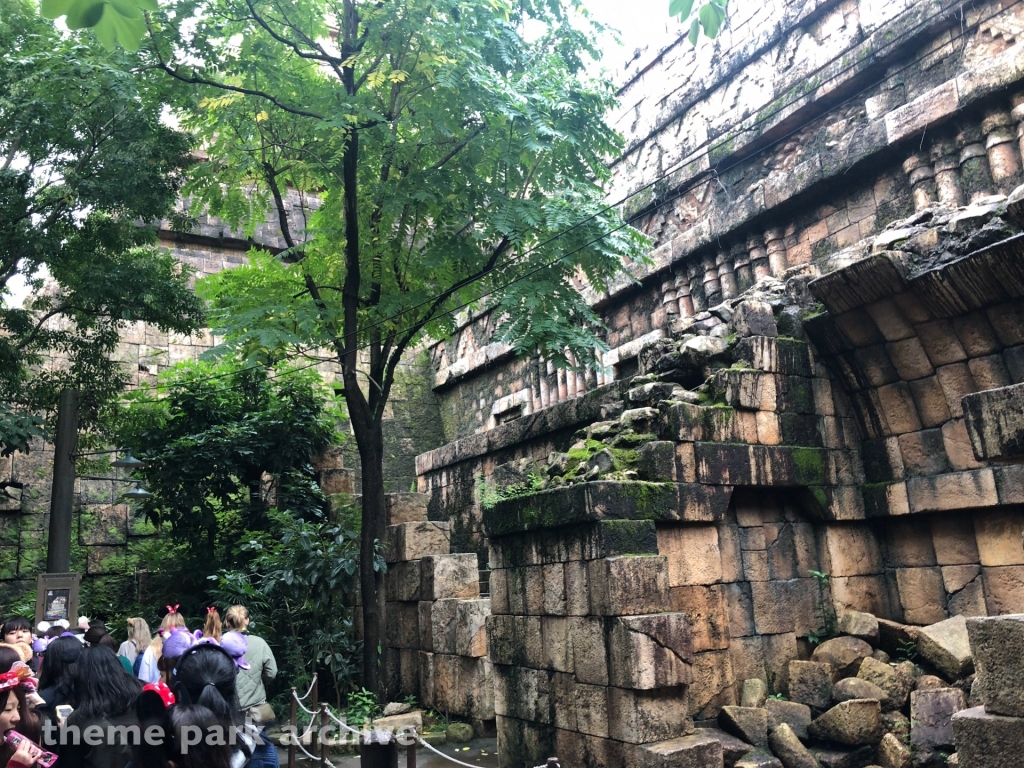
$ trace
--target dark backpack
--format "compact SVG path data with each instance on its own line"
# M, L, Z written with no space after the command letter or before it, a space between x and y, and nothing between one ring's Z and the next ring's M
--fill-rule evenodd
M134 661L132 666L133 674L137 677L139 676L139 672L144 655L144 651L139 651ZM138 650L137 644L136 649Z

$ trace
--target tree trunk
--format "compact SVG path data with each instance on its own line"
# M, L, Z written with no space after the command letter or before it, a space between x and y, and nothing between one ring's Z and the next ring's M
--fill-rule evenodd
M363 686L378 696L382 706L386 701L386 678L384 645L385 633L385 572L374 570L376 541L383 545L385 529L382 422L380 418L371 418L368 430L355 429L355 435L362 467L362 529L360 553L360 584L361 590L364 644L363 655Z

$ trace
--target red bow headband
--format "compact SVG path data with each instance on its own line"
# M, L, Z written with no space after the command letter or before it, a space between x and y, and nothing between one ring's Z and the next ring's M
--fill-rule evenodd
M32 677L31 669L25 664L19 661L14 663L9 671L4 673L0 674L0 692L12 689L21 685L30 690L36 690L36 682Z
M167 612L169 614L178 612L179 606L181 604L175 604L173 607L169 605L166 606Z
M209 607L207 608L208 614L212 614L216 612L216 607Z

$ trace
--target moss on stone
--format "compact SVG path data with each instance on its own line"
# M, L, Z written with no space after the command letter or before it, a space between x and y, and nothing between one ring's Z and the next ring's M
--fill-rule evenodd
M791 453L798 483L809 486L822 485L825 481L825 470L823 453L821 449L796 446L791 449Z

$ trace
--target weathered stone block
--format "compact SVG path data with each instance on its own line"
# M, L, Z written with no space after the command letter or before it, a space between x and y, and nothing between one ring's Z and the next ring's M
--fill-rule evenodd
M543 648L541 622L540 617L497 615L493 615L486 618L486 630L488 646L488 655L493 663L509 666L523 666L541 669L543 657ZM436 645L438 631L435 627L434 633ZM438 621L435 613L434 622Z
M970 673L973 668L973 663L965 617L957 616L927 627L919 628L917 651L949 679L956 680Z
M860 678L852 677L843 679L836 683L833 689L833 699L836 703L856 699L874 699L880 702L886 698L886 693L876 685Z
M420 643L419 646L422 651L433 652L433 644L432 611L433 603L429 601L422 601L418 603L418 623Z
M1024 678L1024 615L975 618L968 619L966 623L976 674L976 689L987 711L995 714L1024 718L1024 687L1021 682Z
M576 701L575 706L577 727L578 731L587 735L607 738L609 734L609 708L608 695L609 691L608 687L576 683L575 688Z
M815 648L811 658L812 661L830 665L841 675L855 675L859 669L864 659L870 657L874 650L867 642L854 637L838 637L826 641Z
M986 713L985 708L980 706L955 713L952 722L960 765L966 768L1004 768L1018 764L1024 752L1024 719Z
M387 526L411 522L422 522L427 520L427 505L430 495L421 493L387 493L385 497L385 517Z
M490 598L471 600L459 600L456 604L455 651L459 656L474 657L484 657L487 653L486 619L490 614Z
M412 602L394 602L387 605L387 643L391 648L420 649L418 603Z
M724 585L692 586L671 588L671 610L684 613L690 621L693 652L724 649L729 646L730 620L725 596L726 590Z
M735 678L732 666L731 654L726 651L710 651L695 654L693 666L693 682L688 689L690 700L690 712L696 719L709 719L715 716L722 706L735 704Z
M748 708L764 707L766 701L769 693L766 681L760 678L744 679L740 685L739 703L741 707Z
M604 620L586 617L569 617L569 628L576 679L580 682L597 685L609 685L608 665L609 661L605 632Z
M905 621L910 624L925 625L940 622L946 617L945 606L945 594L942 583L941 573L937 567L930 568L900 568L895 570L896 578Z
M511 612L509 602L507 578L505 569L495 569L490 572L488 584L492 607L492 613L497 614L506 614Z
M892 733L885 733L878 746L878 756L883 768L911 768L913 756L909 748Z
M448 554L450 538L450 524L439 522L411 522L387 526L385 538L385 558L388 563L394 563L415 560L429 555Z
M430 623L432 638L432 649L437 654L457 654L457 644L458 608L460 600L452 598L432 602Z
M989 566L1024 565L1024 549L1021 539L1024 528L1024 513L1017 511L992 511L975 514L974 528L981 565Z
M796 734L789 725L784 723L769 734L768 743L773 753L778 756L786 768L818 768L819 763L801 742Z
M911 513L948 511L952 510L994 506L998 504L998 496L994 476L991 469L950 473L931 477L917 477L907 480L907 491Z
M608 723L609 735L612 739L633 744L639 744L674 738L694 733L693 719L688 715L689 703L686 687L643 691L611 687L607 689L608 695Z
M954 743L954 736L952 724L952 718L955 713L967 708L967 703L962 691L955 688L937 688L911 692L911 740L915 745L932 748L951 747Z
M722 561L717 527L712 525L682 526L674 525L664 525L657 528L659 553L667 557L669 587L717 584L722 579Z
M643 614L663 610L669 606L668 579L668 561L664 556L644 556L615 557L592 561L588 564L588 577L590 585L591 610L593 614L610 616Z
M690 623L682 612L644 616L619 617L611 621L608 634L609 666L610 684L615 687L647 690L690 684L693 680L691 666L694 657L690 633Z
M933 515L930 520L932 532L932 540L937 562L939 566L973 564L981 561L975 539L975 530L972 520L961 515Z
M790 700L803 704L818 710L825 710L831 705L833 684L837 678L837 672L830 664L807 661L794 660L788 664L788 690Z
M468 599L475 599L479 597L479 574L477 556L471 553L424 556L421 561L422 587L422 600L438 600L451 598Z
M583 616L589 614L589 584L587 563L582 561L571 561L564 563L563 568L565 583L564 587L566 606L566 614L570 616Z
M422 599L421 560L394 563L385 574L387 597L388 601L418 601Z
M768 699L765 703L765 708L767 712L769 732L773 732L782 724L788 725L799 738L808 739L807 728L812 720L812 713L809 706L798 702L775 699Z
M706 733L705 729L701 729L693 734L637 747L635 753L623 764L623 768L703 768L722 765L724 760L722 743L716 738Z
M901 709L905 704L909 694L914 685L914 680L901 669L873 658L866 658L861 664L858 674L858 678L873 684L885 692L885 696L882 701L884 711L891 711Z
M839 618L839 629L842 633L870 642L877 642L879 631L878 620L874 615L858 611L845 611Z
M751 582L755 626L760 634L779 634L789 632L801 634L816 630L820 625L820 618L817 614L817 585L813 579L793 579L785 581Z
M754 746L766 746L768 735L767 712L764 708L733 706L725 706L720 711L717 719L719 727L726 731Z
M989 614L1014 614L1024 612L1024 566L1004 566L1000 567L983 567L983 580L986 599Z
M570 620L566 617L555 617L543 616L541 620L541 625L543 649L543 668L561 672L573 672L573 664L572 645L570 635Z
M853 700L842 702L833 707L811 723L808 729L809 735L813 738L851 746L875 744L882 738L881 703L873 699L867 700Z

